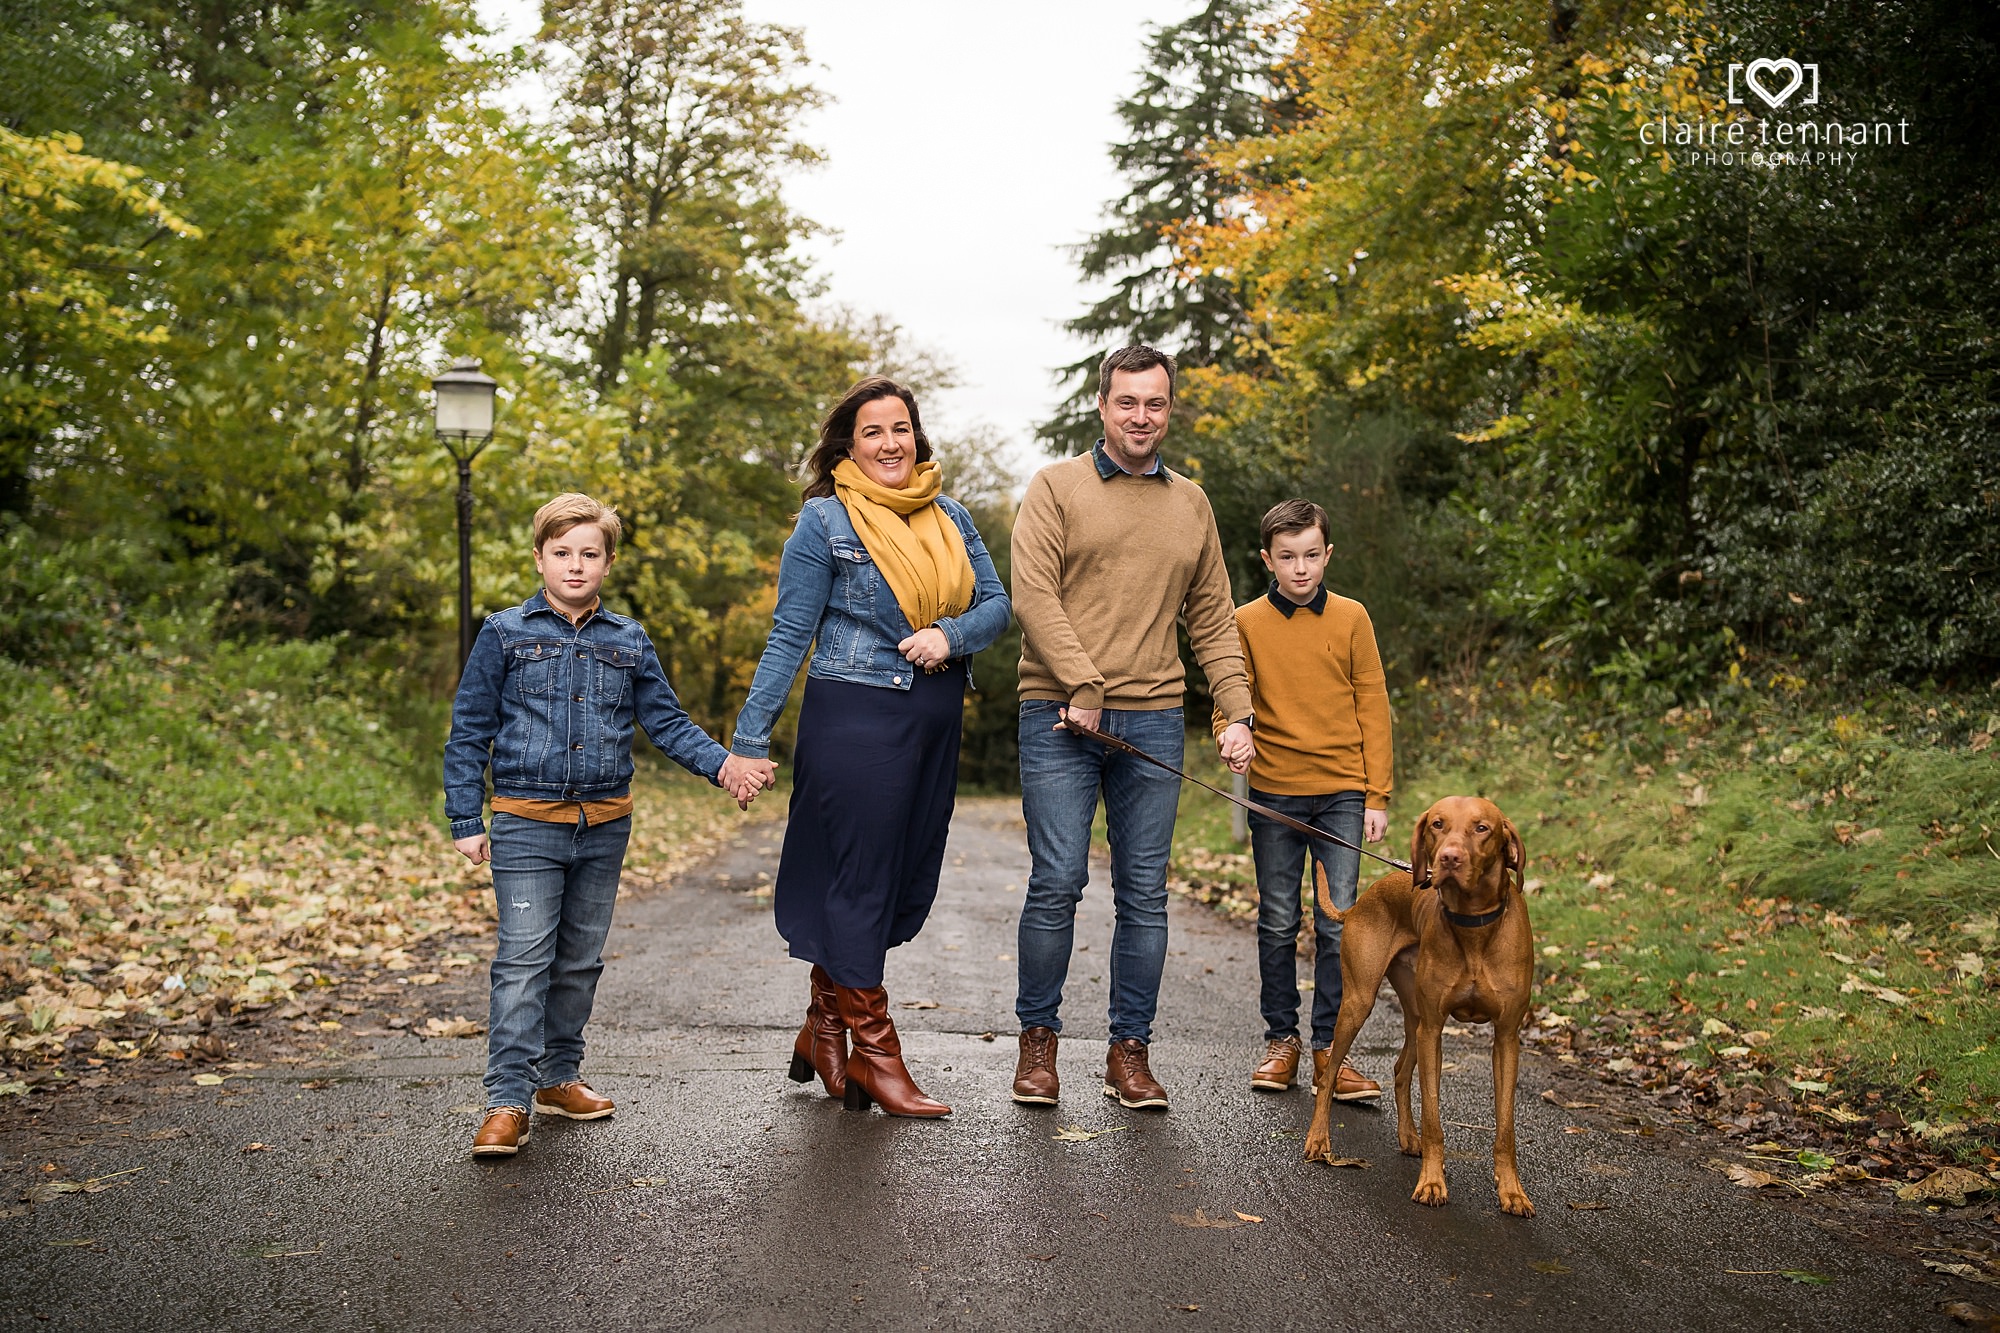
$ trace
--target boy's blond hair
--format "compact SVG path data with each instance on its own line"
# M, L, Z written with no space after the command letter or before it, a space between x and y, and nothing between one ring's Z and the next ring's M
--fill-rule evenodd
M607 555L615 555L622 528L622 524L614 508L584 494L571 492L558 495L539 508L533 517L533 546L539 552L549 540L559 537L576 527L585 524L597 524L603 533Z

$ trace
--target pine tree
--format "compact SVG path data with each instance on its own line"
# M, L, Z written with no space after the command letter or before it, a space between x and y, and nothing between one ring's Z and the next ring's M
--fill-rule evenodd
M1170 240L1175 230L1214 223L1233 194L1205 156L1206 145L1262 135L1281 112L1277 50L1265 19L1269 0L1209 0L1195 16L1153 32L1138 90L1117 107L1128 134L1111 148L1113 161L1131 188L1105 208L1109 225L1077 248L1078 269L1091 283L1115 278L1113 290L1064 327L1093 345L1091 354L1057 372L1072 392L1054 416L1037 434L1055 452L1075 453L1087 448L1100 432L1094 405L1098 362L1112 347L1139 341L1173 352L1183 365L1210 365L1227 358L1244 306L1228 280L1210 276L1189 279L1174 266Z

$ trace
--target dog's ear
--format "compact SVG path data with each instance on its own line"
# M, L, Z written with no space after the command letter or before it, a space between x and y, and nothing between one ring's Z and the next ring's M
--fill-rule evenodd
M1431 827L1432 813L1436 808L1434 804L1419 816L1413 833L1410 860L1413 883L1420 886L1428 882L1432 856L1431 843Z
M1503 840L1505 867L1513 873L1517 890L1524 886L1526 861L1524 847L1518 831L1511 821L1503 818L1500 827Z

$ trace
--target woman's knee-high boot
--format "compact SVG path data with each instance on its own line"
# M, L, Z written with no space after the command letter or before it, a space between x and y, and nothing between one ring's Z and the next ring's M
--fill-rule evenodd
M811 970L811 998L804 1023L795 1042L789 1076L794 1082L806 1083L817 1073L829 1098L842 1098L846 1091L848 1055L847 1028L840 1015L831 977L816 963Z
M853 1040L848 1064L844 1105L851 1110L865 1110L871 1101L879 1103L891 1115L932 1118L950 1115L951 1108L930 1098L916 1087L901 1057L900 1041L888 1014L886 989L879 987L862 990L835 987L840 1016Z

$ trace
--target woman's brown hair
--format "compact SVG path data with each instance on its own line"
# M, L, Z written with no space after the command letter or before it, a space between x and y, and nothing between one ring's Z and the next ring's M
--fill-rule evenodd
M803 499L830 497L834 494L833 472L839 462L850 455L859 409L867 403L893 396L901 399L908 411L916 446L916 461L920 463L932 459L933 451L922 426L917 403L912 392L889 378L877 375L864 378L848 390L820 424L818 442L806 460Z

